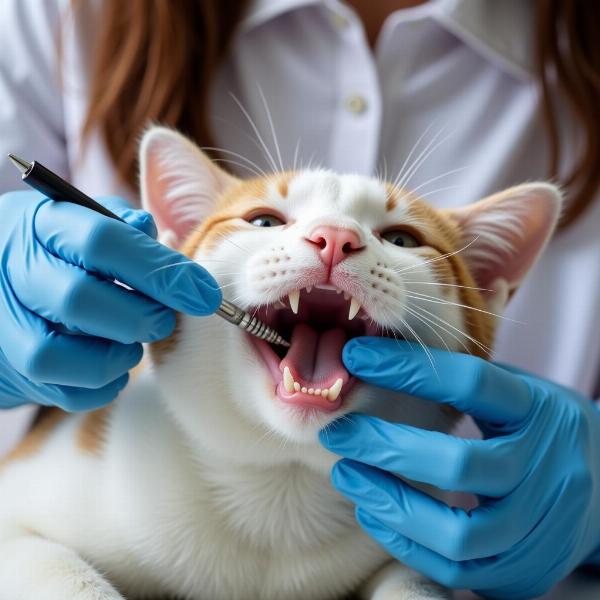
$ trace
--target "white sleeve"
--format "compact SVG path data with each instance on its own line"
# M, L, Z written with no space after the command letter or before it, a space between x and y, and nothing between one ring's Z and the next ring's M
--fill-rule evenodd
M29 160L38 160L62 176L68 177L68 163L65 139L61 86L59 79L58 45L62 3L58 0L0 0L0 192L27 187L20 180L18 173L5 156L10 152Z

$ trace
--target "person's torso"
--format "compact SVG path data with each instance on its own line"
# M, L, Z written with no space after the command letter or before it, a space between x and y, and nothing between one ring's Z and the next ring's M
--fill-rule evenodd
M526 68L486 45L484 33L474 38L473 31L490 26L490 18L466 1L458 16L445 7L453 2L434 3L394 13L385 23L374 51L370 49L357 16L340 2L279 0L271 3L259 0L237 36L230 56L220 71L213 91L209 120L217 146L222 147L227 166L241 176L251 176L253 171L321 166L343 172L375 174L399 181L436 206L455 206L473 201L513 184L548 177L548 143L541 118L540 99L533 76ZM499 329L495 357L575 388L597 397L600 359L600 269L596 268L600 257L600 202L596 202L585 215L568 230L557 235L512 301ZM95 28L88 30L66 28L63 47L61 102L64 122L65 173L75 185L91 195L122 194L137 203L136 195L119 183L99 133L93 135L82 154L81 129L87 108L89 76L85 52ZM520 15L527 21L528 8L514 1L495 6L498 24ZM519 23L515 45L523 45L522 34L529 31L530 23ZM43 160L32 146L28 157Z

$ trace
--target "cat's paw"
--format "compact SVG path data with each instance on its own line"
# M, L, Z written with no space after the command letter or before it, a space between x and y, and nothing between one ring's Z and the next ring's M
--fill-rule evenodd
M52 595L49 595L49 589L44 590L44 600L64 600L67 598L70 600L126 600L122 595L118 593L112 585L102 577L93 571L87 571L75 569L73 571L64 574L64 578L62 582L53 582L52 589Z
M361 599L366 600L452 600L453 595L451 591L428 579L397 561L393 561L385 565L368 580L361 591Z
M453 596L452 592L432 593L415 592L408 590L400 590L392 591L390 590L380 596L378 595L374 597L374 600L452 600Z
M410 582L389 586L376 590L370 600L453 600L453 592L443 588L432 582Z
M11 556L11 562L0 561L0 599L39 600L126 600L103 575L71 549L52 541L35 536L23 536L0 544L0 556Z

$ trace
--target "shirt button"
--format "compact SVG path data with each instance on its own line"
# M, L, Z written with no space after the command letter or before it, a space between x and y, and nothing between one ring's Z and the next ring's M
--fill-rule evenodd
M347 97L345 102L345 106L348 111L354 114L360 114L366 111L367 107L367 101L364 96L358 94L354 94Z
M341 29L346 29L350 26L350 22L348 18L338 13L333 12L331 18L333 23L336 28Z

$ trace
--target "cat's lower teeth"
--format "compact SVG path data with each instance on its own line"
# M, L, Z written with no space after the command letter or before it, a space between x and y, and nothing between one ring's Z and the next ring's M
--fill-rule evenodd
M302 386L294 380L289 367L285 366L283 374L283 383L285 390L289 393L300 392L312 395L320 396L326 398L331 402L335 402L340 394L343 383L342 379L338 378L330 388L307 388Z

